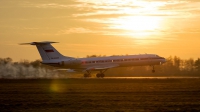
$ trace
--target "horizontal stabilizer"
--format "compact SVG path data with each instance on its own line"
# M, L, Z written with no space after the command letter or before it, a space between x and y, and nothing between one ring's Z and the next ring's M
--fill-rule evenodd
M20 43L20 45L37 45L46 44L57 43L59 42L46 41L42 41L44 42L37 42L25 43Z

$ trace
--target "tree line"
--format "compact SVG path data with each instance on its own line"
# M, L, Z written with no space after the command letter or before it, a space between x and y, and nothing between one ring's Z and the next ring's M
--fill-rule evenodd
M196 59L196 60L192 58L186 59L181 59L180 57L176 56L169 56L166 63L162 65L155 66L156 73L151 73L152 67L150 66L137 66L129 67L113 68L108 70L105 74L107 76L120 76L124 77L129 76L133 77L134 76L185 76L200 76L200 58ZM30 61L28 60L22 60L18 62L13 62L12 58L8 57L9 58L0 58L0 78L56 78L62 78L72 76L76 76L80 77L83 75L76 75L76 73L68 73L65 71L55 71L56 68L46 65L41 64L41 60ZM86 57L103 57L106 55L89 55ZM94 76L95 78L95 73Z

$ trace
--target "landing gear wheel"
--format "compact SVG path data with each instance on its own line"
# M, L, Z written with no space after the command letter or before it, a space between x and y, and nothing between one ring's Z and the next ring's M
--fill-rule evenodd
M101 76L100 72L99 74L98 72L96 75L97 78L100 78Z
M102 72L101 74L100 74L102 78L105 76Z
M102 79L105 75L102 73L97 73L96 76L98 78L102 77Z

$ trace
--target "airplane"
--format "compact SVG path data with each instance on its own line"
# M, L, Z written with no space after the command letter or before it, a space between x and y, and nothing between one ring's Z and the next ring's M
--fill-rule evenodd
M98 71L100 72L96 74L96 77L100 78L101 76L102 78L106 75L104 73L109 69L119 67L139 66L145 66L149 65L153 67L152 72L154 73L155 71L154 66L156 65L160 65L166 62L166 59L155 54L141 54L137 55L117 56L98 57L82 58L76 58L65 56L64 56L57 51L51 44L55 43L59 43L58 42L46 41L41 41L43 42L39 42L23 43L19 45L35 45L37 48L39 52L42 59L42 64L51 65L49 66L59 67L64 69L67 71L80 71L84 72L84 77L91 77L91 71Z

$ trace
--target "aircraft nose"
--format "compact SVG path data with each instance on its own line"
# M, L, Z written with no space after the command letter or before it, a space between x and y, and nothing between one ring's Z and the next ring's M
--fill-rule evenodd
M166 61L165 57L164 59L163 57L163 63L167 62Z
M166 59L162 57L162 59L160 63L161 64L165 63L166 61Z

